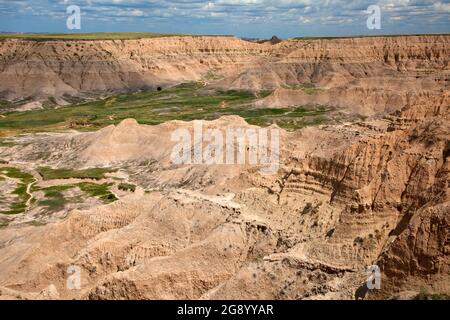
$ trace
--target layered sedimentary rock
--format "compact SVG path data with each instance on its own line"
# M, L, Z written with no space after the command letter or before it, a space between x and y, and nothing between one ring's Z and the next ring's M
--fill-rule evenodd
M45 146L48 140L53 142L53 153L66 155L65 163L72 161L72 166L81 166L85 163L134 163L136 158L160 162L151 172L139 174L147 184L161 190L150 194L137 193L108 206L70 213L66 219L40 227L10 227L1 232L2 249L2 286L23 297L36 298L46 288L56 289L59 297L102 299L141 298L288 298L354 298L359 287L365 284L365 267L376 264L382 269L382 290L365 294L370 298L390 298L405 290L419 290L424 286L440 293L447 293L449 262L448 246L449 188L448 138L450 133L447 101L423 120L417 106L400 111L398 119L409 118L407 128L393 129L394 121L374 122L304 129L282 135L281 168L277 175L261 176L257 168L236 165L216 166L189 165L181 168L166 163L164 152L174 147L163 132L169 128L189 127L193 123L173 122L154 127L141 126L130 120L94 133L75 134L56 143L53 137L42 137L21 151L4 152L5 159L23 161L33 146ZM83 291L71 291L66 289L67 268L73 265L80 266L83 274ZM126 160L115 146L125 143L131 149L143 139L160 143L160 150L135 149ZM217 128L246 124L236 116L205 124ZM129 132L136 132L137 140L126 138ZM182 189L178 184L187 180Z
M269 43L258 44L231 37L174 37L134 40L88 41L47 41L5 40L0 43L0 75L3 80L0 86L1 97L9 99L28 97L40 97L91 94L102 94L106 92L138 90L187 81L199 80L206 77L208 81L220 86L253 90L272 89L312 82L323 88L345 88L364 99L369 95L363 92L381 85L393 91L384 93L387 97L409 80L410 92L436 90L435 81L442 84L448 79L449 36L421 36L306 40L289 40L273 45ZM404 95L388 98L379 93L372 93L370 99L407 99Z
M152 80L140 79L135 87L128 76L110 80L118 86L107 90L134 89L155 84L199 79L212 68L224 75L221 79L210 80L213 85L250 89L277 88L272 95L259 101L257 107L333 102L344 112L357 112L372 117L364 121L304 128L293 132L281 130L280 170L272 176L261 175L257 165L172 165L168 159L174 144L169 134L180 127L192 130L192 123L176 121L150 127L130 119L91 133L76 132L18 137L25 141L22 145L0 148L1 159L32 169L43 164L57 167L116 166L141 188L110 205L101 205L85 210L66 210L61 218L46 221L46 226L31 226L14 220L0 231L0 289L2 297L36 298L123 299L187 298L192 299L316 299L393 298L405 291L418 293L423 287L435 294L449 294L450 255L449 200L450 97L448 89L449 36L418 36L409 37L320 40L289 40L275 45L251 43L232 38L176 38L101 42L90 51L93 55L105 50L105 57L124 57L101 70L119 75L132 65ZM35 42L12 40L1 46L29 46L29 54L54 47L62 64L72 62L74 52L90 42ZM106 82L98 84L94 80L72 81L68 75L73 68L74 79L86 79L75 65L54 77L62 80L75 93L106 90ZM203 123L206 128L224 129L231 127L255 128L238 117L233 116ZM366 290L366 267L378 265L382 273L380 290ZM69 290L66 284L69 266L79 266L81 273L81 290ZM24 95L31 83L2 91ZM294 87L309 82L316 83L318 91L310 92ZM50 153L44 160L36 156L42 149ZM3 67L2 74L21 75ZM86 77L104 77L95 72Z

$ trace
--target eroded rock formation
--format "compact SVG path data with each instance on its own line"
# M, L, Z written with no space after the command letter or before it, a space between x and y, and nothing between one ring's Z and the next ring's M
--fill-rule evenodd
M449 178L450 97L448 88L450 36L417 36L409 37L320 40L288 40L275 45L250 43L233 38L196 37L98 42L41 42L10 40L1 43L2 63L0 74L10 80L0 84L3 95L11 98L25 95L66 94L112 90L122 90L199 79L209 70L215 70L224 76L210 85L252 89L277 88L272 95L258 102L260 107L312 102L333 103L345 112L357 112L371 116L366 121L311 127L291 132L281 130L280 170L273 176L262 176L257 165L172 165L168 159L173 143L168 135L177 128L190 128L192 123L175 121L152 127L138 124L132 120L91 133L66 133L20 137L27 142L20 146L0 148L0 157L10 163L25 164L29 170L43 164L57 167L116 166L141 188L116 202L83 210L69 210L60 218L38 227L12 221L0 231L0 289L3 297L37 298L120 299L233 299L316 299L393 298L405 291L419 292L423 288L439 294L450 294L450 241ZM377 264L383 273L381 290L365 291L366 267ZM205 123L205 127L223 129L232 126L251 127L241 118L233 116ZM82 290L67 290L67 268L72 265L81 267ZM287 87L314 81L320 90L312 93ZM36 84L43 72L48 73L46 90ZM50 151L45 160L33 156L41 149ZM38 72L36 78L22 76Z

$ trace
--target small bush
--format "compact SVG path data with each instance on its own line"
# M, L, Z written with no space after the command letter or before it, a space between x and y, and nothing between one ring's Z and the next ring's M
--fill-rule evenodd
M126 191L135 192L136 188L136 185L131 184L127 183L120 183L118 187L120 189L118 190Z

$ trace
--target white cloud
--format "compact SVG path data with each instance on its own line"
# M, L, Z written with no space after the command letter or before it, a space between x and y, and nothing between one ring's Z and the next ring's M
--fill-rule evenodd
M65 5L78 4L82 9L84 19L92 21L107 21L109 26L119 29L123 24L116 23L120 20L142 26L144 22L165 20L171 23L174 29L180 25L178 32L185 32L184 27L188 25L201 25L205 33L209 32L208 23L221 23L226 27L233 25L238 26L236 30L240 32L242 25L257 26L256 22L260 23L262 28L266 28L268 33L272 33L271 28L300 30L300 26L308 25L319 30L329 30L333 32L338 28L346 28L352 32L360 34L367 32L365 20L367 16L364 12L370 4L378 3L381 7L383 26L391 29L385 33L391 33L398 29L407 32L413 33L421 30L425 31L431 28L430 21L440 28L449 30L449 24L450 0L435 1L431 0L356 0L352 1L342 0L189 0L39 0L32 1L13 0L0 0L0 28L5 25L12 29L11 19L36 15L48 16L49 20L60 19L64 12ZM29 7L33 10L23 9Z
M450 3L446 3L439 2L435 3L434 3L433 7L437 10L439 11L450 12ZM449 18L450 20L450 17L448 17Z

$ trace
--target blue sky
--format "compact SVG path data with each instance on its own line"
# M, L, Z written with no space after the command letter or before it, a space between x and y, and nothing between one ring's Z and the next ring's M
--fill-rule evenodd
M149 31L154 32L210 34L231 34L244 37L268 37L275 35L286 38L296 36L329 35L389 34L400 33L431 33L450 32L450 0L431 1L427 0L358 0L354 1L340 0L211 0L207 1L191 0L39 0L32 1L14 0L0 0L0 31L7 32L73 32L66 28L66 8L73 4L80 6L82 13L81 32ZM381 9L381 30L370 30L365 26L368 15L365 11L370 5L379 5Z

